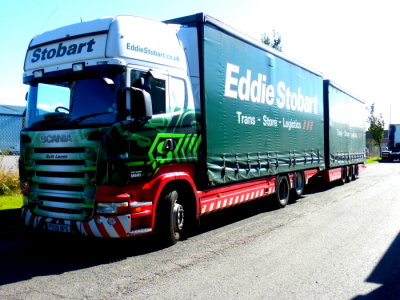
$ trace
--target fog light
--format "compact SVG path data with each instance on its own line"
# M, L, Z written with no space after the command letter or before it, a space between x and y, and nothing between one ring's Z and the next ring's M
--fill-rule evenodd
M116 224L116 220L114 218L110 218L107 220L108 224L112 226Z

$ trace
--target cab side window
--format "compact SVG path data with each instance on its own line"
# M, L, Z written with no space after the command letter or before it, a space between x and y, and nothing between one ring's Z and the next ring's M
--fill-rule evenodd
M166 113L166 85L164 80L157 79L152 76L149 72L140 71L136 70L131 70L131 86L143 89L147 91L151 95L152 101L153 115Z
M169 87L170 95L169 99L168 112L172 113L174 112L183 110L187 105L187 97L186 86L184 80L180 78L174 77L170 76L172 77L169 77Z

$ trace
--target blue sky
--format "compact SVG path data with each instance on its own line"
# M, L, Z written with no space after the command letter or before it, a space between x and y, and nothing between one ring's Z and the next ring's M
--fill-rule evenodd
M32 37L46 31L69 24L101 17L128 14L159 20L163 20L200 12L204 12L257 39L264 33L271 34L273 29L281 33L283 44L283 51L289 56L323 73L325 77L334 81L368 103L375 102L378 111L382 113L387 123L400 123L400 94L399 90L400 70L400 43L398 39L400 31L400 21L398 5L395 0L374 1L370 0L246 0L198 0L194 1L156 0L139 1L135 0L68 0L1 0L0 20L1 56L0 87L0 104L25 104L24 98L28 87L22 84L23 63L26 49Z

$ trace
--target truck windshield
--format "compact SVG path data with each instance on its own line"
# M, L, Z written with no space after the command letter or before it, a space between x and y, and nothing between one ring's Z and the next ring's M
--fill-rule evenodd
M121 78L121 73L113 74L99 74L77 78L67 77L47 80L39 83L31 84L29 92L26 118L27 127L34 129L46 129L73 127L88 127L115 123L118 119L119 115L118 95L120 94Z

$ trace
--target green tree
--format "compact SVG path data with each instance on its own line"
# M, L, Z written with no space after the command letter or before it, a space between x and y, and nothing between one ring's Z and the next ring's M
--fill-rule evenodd
M281 35L274 30L273 31L273 37L271 38L268 34L264 33L261 38L261 42L281 52L282 52L282 47L281 43L282 43Z
M368 130L372 137L375 143L379 148L379 152L381 153L382 151L381 147L381 143L384 137L384 126L385 124L381 113L378 117L375 114L375 103L372 103L370 107L370 113L368 118L369 126Z

